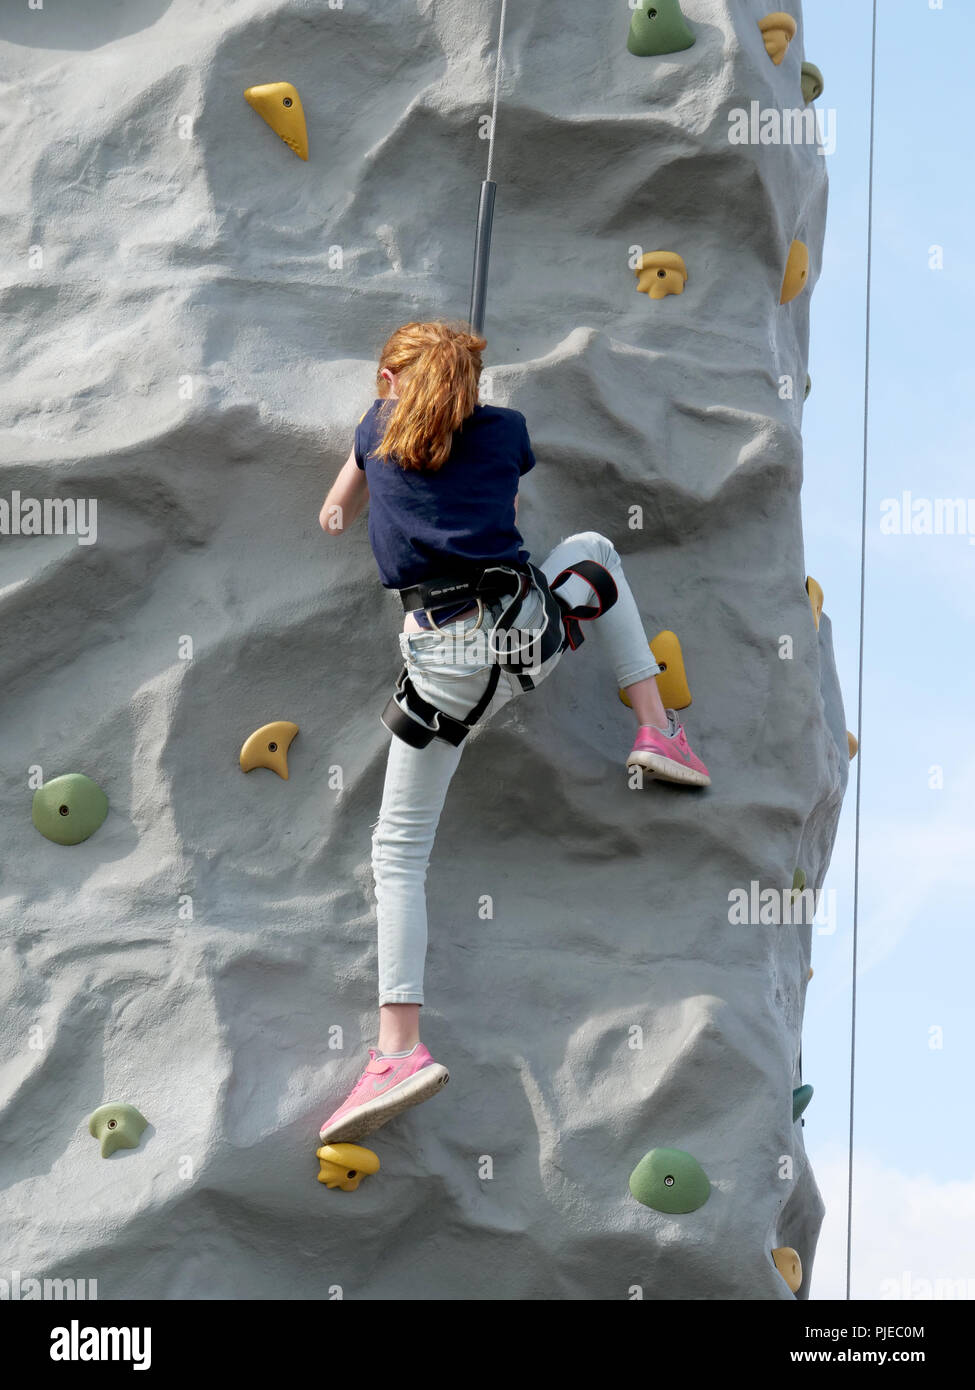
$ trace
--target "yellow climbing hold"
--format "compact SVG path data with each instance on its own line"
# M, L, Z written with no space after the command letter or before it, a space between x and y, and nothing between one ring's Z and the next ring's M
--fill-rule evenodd
M246 100L301 160L308 160L308 142L306 122L300 97L295 87L287 81L249 87L244 93Z
M808 280L809 272L809 249L802 241L794 240L791 245L781 291L780 304L785 304L796 298L804 288Z
M849 754L850 762L856 757L858 752L858 740L852 732L847 731Z
M333 1145L326 1145L316 1150L316 1155L320 1161L318 1180L330 1189L338 1187L345 1191L355 1191L363 1177L378 1172L380 1167L378 1156L370 1149L350 1143L341 1143Z
M635 270L638 280L637 288L639 292L644 292L652 299L661 299L669 295L681 295L688 278L688 274L685 262L679 254L665 251L651 251L643 255Z
M772 12L759 21L759 27L762 33L766 49L776 66L782 63L790 43L797 31L797 24L792 16L784 12Z
M688 685L680 643L675 633L664 629L649 644L655 660L661 668L661 672L657 677L657 687L664 707L680 710L690 706L692 700ZM625 690L619 690L620 699L628 707L632 707Z
M675 633L665 629L651 641L650 646L655 659L661 668L661 673L657 678L657 685L664 707L680 710L690 706L692 699L688 685L680 643Z
M269 768L286 781L289 777L287 758L288 750L299 730L297 725L288 721L278 721L259 728L245 741L240 754L240 765L244 773L259 767Z
M797 1252L791 1247L780 1247L772 1251L772 1257L776 1267L792 1292L797 1292L802 1282L802 1267L800 1258Z
M819 629L824 600L823 590L817 581L809 575L806 581L806 590L809 600L816 629Z

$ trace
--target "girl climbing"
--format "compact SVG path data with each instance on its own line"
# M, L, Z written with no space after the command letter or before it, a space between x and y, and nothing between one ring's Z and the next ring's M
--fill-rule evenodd
M640 766L651 777L697 787L710 784L707 769L691 750L674 711L664 709L655 681L658 671L614 545L594 531L569 536L536 568L516 527L519 481L535 464L525 419L513 410L477 403L484 340L463 325L409 323L396 330L382 349L377 376L379 397L357 426L354 447L323 504L319 522L328 535L342 534L369 503L369 537L384 587L399 591L406 615L399 645L406 665L382 719L392 731L382 803L372 842L378 925L379 1034L363 1076L319 1131L327 1143L363 1138L405 1109L432 1096L449 1078L418 1038L427 932L425 877L444 800L470 728L549 676L565 648L582 642L580 621L594 620L618 686L626 691L639 728L626 767Z

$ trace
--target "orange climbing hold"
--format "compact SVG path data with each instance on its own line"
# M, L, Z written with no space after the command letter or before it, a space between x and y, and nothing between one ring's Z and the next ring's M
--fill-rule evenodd
M681 295L688 278L688 274L685 262L679 254L665 251L652 251L644 254L635 270L638 280L637 288L639 292L644 292L652 299L661 299L669 295Z
M789 303L801 293L808 281L810 261L808 248L802 241L794 240L791 245L780 296L780 304Z
M849 755L850 762L857 756L858 750L858 740L852 732L847 731Z
M789 46L797 31L797 24L792 16L784 12L772 12L759 21L759 25L766 49L774 64L781 65Z

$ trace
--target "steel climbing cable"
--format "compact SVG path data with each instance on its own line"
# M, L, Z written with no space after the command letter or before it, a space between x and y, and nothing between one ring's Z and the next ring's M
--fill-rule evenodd
M856 779L852 956L850 1091L846 1276L846 1300L851 1299L855 1086L856 1027L861 800L863 752L862 732L866 563L867 492L869 439L871 297L872 287L873 211L876 96L878 0L873 0L871 66L869 158L867 214L867 254L866 277L863 451L861 522L860 588L857 723L858 754Z
M494 83L488 147L488 155L485 181L492 182L492 177L496 125L499 100L500 84L503 67L503 45L507 0L501 0L501 4L497 45Z
M496 188L492 178L496 128L503 63L503 45L507 0L501 0L492 105L488 138L488 154L486 174L481 186L477 213L469 322L476 333L482 333L486 304L487 282Z

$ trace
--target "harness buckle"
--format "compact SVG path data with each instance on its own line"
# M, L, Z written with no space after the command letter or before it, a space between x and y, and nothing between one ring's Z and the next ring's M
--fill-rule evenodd
M484 615L484 604L482 599L476 597L475 601L477 605L478 614L477 621L474 626L470 631L472 632L480 630L483 625ZM424 612L430 624L431 630L441 632L447 630L439 625L434 615L434 611L429 608L424 608Z

